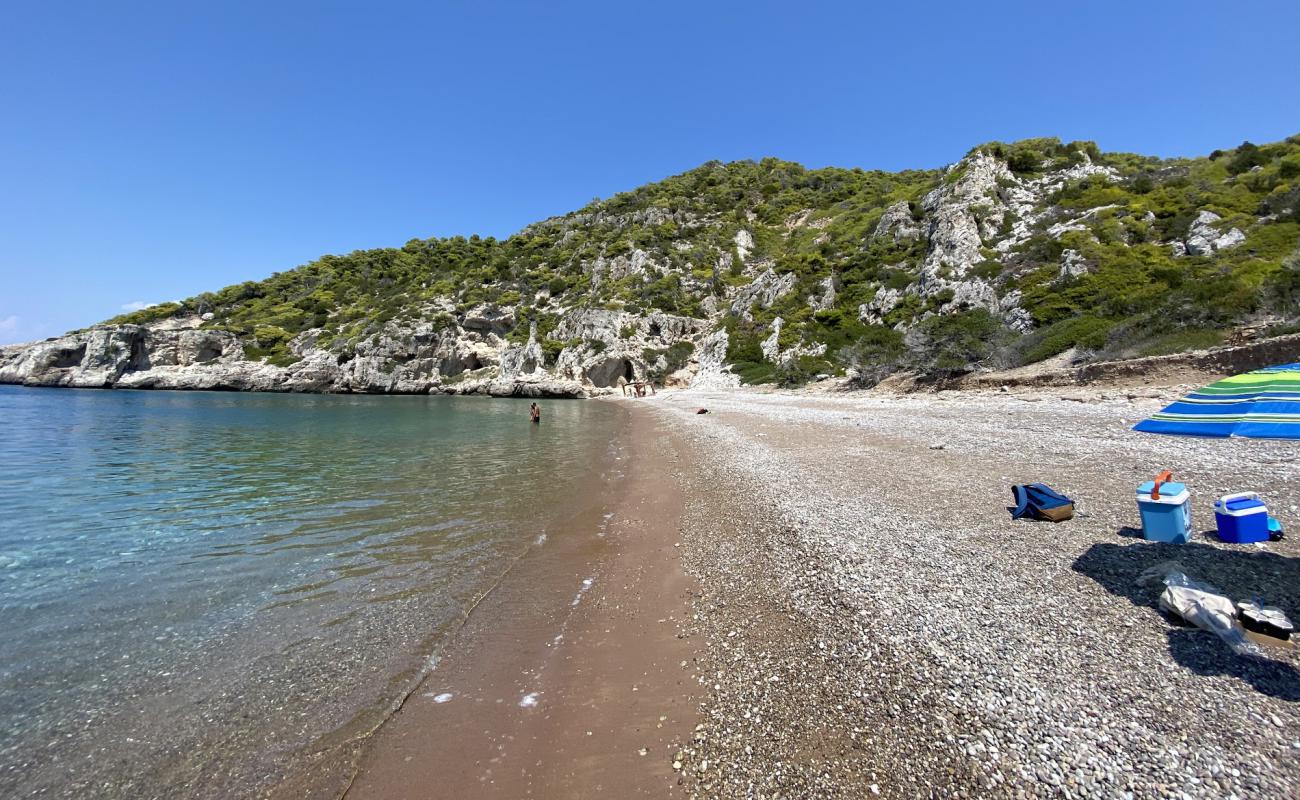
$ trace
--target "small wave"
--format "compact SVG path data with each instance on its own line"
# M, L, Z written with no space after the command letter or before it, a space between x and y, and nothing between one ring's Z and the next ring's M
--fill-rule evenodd
M594 578L588 578L583 580L582 584L577 593L571 605L576 606L580 603L583 595L594 583Z

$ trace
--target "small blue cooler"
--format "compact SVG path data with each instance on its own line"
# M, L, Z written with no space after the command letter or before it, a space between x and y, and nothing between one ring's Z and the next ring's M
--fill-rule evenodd
M1251 543L1269 540L1269 519L1266 505L1256 493L1247 492L1225 496L1214 503L1217 532L1221 540L1232 543Z
M1189 540L1191 531L1190 510L1190 494L1183 483L1148 481L1141 484L1136 490L1137 500L1141 516L1143 536L1148 540L1183 544ZM1158 487L1158 497L1153 497Z

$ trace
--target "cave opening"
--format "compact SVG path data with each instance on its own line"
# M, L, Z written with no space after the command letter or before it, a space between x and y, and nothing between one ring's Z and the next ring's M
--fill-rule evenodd
M78 347L71 349L62 349L57 352L52 366L55 368L68 368L80 366L85 357L86 349L85 343Z

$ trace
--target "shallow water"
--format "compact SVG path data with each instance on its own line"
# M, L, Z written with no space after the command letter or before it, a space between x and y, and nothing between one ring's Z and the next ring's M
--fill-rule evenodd
M470 606L530 547L545 547L547 529L569 513L603 473L621 411L595 402L546 402L542 426L528 424L526 401L478 398L275 395L29 389L0 386L0 668L0 796L244 796L261 793L305 770L336 768L361 735L377 726L428 667Z

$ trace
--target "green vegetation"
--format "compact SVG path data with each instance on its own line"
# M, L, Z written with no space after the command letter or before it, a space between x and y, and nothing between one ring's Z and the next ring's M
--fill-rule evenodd
M1082 357L1117 357L1170 351L1220 342L1231 327L1263 319L1283 331L1300 317L1300 136L1283 141L1219 151L1201 159L1165 159L1100 151L1095 144L1044 138L982 145L973 150L1005 160L1012 174L970 208L982 231L981 259L962 275L945 265L940 278L986 282L1000 298L1017 291L1033 329L1019 334L998 313L952 306L953 291L919 291L920 267L930 246L926 236L873 236L885 209L901 200L922 232L930 227L921 202L929 191L961 181L969 169L887 172L834 168L812 170L780 159L709 164L530 226L505 240L475 236L410 241L402 246L327 256L290 271L117 317L112 323L146 323L181 314L211 314L204 326L234 332L251 356L285 364L296 358L294 340L306 330L320 329L318 341L346 357L363 341L396 324L446 330L479 305L510 306L517 322L505 338L523 343L533 324L548 366L565 347L604 348L602 342L561 341L552 337L562 315L576 307L709 318L729 331L728 361L745 382L800 382L820 372L854 371L866 383L901 369L952 374L979 364L1014 367L1074 350ZM1090 161L1115 171L1052 184L1029 219L1039 219L1025 240L1010 248L994 249L1020 219L1005 205L1008 189ZM1235 228L1246 237L1237 247L1195 255L1175 255L1170 244L1185 240L1199 212L1217 213L1220 232ZM767 267L794 283L793 289L738 316L725 311L737 292ZM641 354L660 378L686 363L691 351L679 345ZM885 288L901 294L880 325L864 325L857 311ZM783 355L825 345L825 355L766 360L759 347L779 317L784 321L778 344ZM816 310L808 300L834 285L834 302ZM743 262L735 244L742 229L754 239ZM1062 219L1080 229L1048 233ZM1061 273L1065 258L1084 267Z

